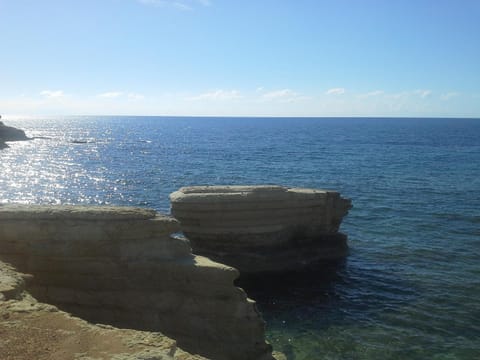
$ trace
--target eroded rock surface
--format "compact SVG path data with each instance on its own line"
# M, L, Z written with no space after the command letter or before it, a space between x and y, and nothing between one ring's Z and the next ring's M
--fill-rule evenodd
M94 325L66 313L51 305L40 303L26 292L25 278L31 278L17 272L12 267L0 262L0 359L5 360L98 360L102 359L131 360L149 359L162 360L206 360L206 358L188 353L177 347L176 341L158 332L147 332L124 329L117 329L110 326Z
M264 186L207 186L185 187L170 195L172 213L180 222L184 234L191 242L194 252L235 267L242 272L249 273L268 271L286 271L308 266L320 260L335 259L345 256L348 250L345 235L338 232L341 221L351 207L351 200L343 198L335 191L263 185Z
M37 300L51 304L91 322L109 324L122 327L161 332L177 341L180 347L192 353L198 353L212 359L239 360L272 359L271 348L264 340L264 324L253 301L248 299L244 291L233 286L233 282L238 276L238 271L231 267L216 263L204 257L192 255L189 242L169 236L180 230L178 222L170 217L160 215L151 210L116 207L66 207L0 205L0 259L14 265L19 271L34 275L27 289Z

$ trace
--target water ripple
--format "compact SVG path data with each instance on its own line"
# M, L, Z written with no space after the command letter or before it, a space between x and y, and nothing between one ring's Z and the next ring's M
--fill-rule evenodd
M348 234L351 250L348 260L307 273L268 277L254 281L241 279L241 283L257 301L268 323L267 333L269 340L290 359L480 359L480 266L480 167L480 121L464 119L226 119L203 118L79 117L77 118L20 120L8 123L25 129L32 141L11 143L10 147L0 152L0 202L59 204L108 204L146 206L169 212L168 194L182 186L208 184L246 184L267 183L335 189L352 198L354 207L342 225L342 231Z

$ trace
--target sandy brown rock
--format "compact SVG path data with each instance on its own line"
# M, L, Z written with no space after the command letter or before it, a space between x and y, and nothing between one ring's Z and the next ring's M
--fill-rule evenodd
M232 285L240 273L235 269L192 254L189 242L170 235L181 230L177 220L157 214L150 210L123 208L17 206L3 205L0 209L0 259L12 264L20 271L34 276L26 288L38 301L56 305L61 309L94 323L110 324L117 327L160 332L175 340L182 349L218 360L272 360L271 347L264 339L264 324L253 301L248 298L244 291Z
M16 220L20 221L33 220L108 220L112 221L129 220L145 220L157 217L165 221L176 222L172 218L158 214L152 209L130 207L110 206L93 207L69 205L58 206L38 205L17 205L13 204L5 205L0 205L0 219L7 220Z
M172 213L181 223L182 231L191 242L194 252L232 266L246 273L269 271L286 271L308 266L320 260L335 259L345 256L348 249L345 235L338 232L341 221L351 207L351 200L342 198L337 191L299 188L291 188L269 185L257 186L210 186L184 187L170 195Z
M0 261L0 301L5 301L13 299L19 299L24 291L25 289L25 280L31 277L25 274L22 274L17 271L11 266Z
M59 310L51 305L39 303L25 291L24 275L16 272L13 268L0 262L0 359L5 360L97 360L101 359L130 360L152 359L159 360L201 360L206 358L188 353L178 348L175 340L157 332L145 332L126 329L118 329L108 326L93 325Z

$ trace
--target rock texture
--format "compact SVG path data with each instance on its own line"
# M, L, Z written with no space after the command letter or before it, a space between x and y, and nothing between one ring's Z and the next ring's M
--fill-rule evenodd
M210 186L184 187L170 195L172 213L180 222L184 234L191 242L194 252L234 267L245 273L293 270L312 265L320 260L335 259L345 256L347 252L346 236L338 231L341 221L351 207L351 200L342 198L336 191L284 187L263 185L265 186Z
M39 206L22 206L0 205L0 259L14 265L19 271L34 275L27 289L39 301L51 304L89 321L142 330L159 331L176 340L182 349L214 359L239 360L272 359L271 348L264 340L264 324L253 301L248 299L244 291L232 285L239 272L231 267L216 263L204 257L192 255L188 241L169 236L180 230L178 222L173 218L160 215L151 210L113 207Z
M0 122L0 149L7 147L6 143L4 142L10 141L14 141L29 140L24 131L13 127L7 126L1 121Z
M0 262L0 359L5 360L97 360L101 359L132 360L148 359L163 360L206 360L206 358L188 353L178 348L175 341L158 332L154 333L94 325L61 311L56 307L38 302L25 291L25 278L31 278L17 272L12 267Z

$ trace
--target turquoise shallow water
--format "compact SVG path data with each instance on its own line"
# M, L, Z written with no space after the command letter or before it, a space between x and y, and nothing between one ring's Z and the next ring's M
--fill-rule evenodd
M243 284L257 301L268 324L267 334L274 347L294 359L480 359L480 119L254 119L121 117L79 117L62 119L4 120L6 124L24 128L30 136L42 137L29 142L10 143L10 148L0 151L0 201L30 203L116 204L154 207L161 211L169 211L168 194L182 186L206 184L251 184L266 183L336 189L352 199L354 207L340 228L349 235L350 255L344 262L329 265L315 272L274 276Z

